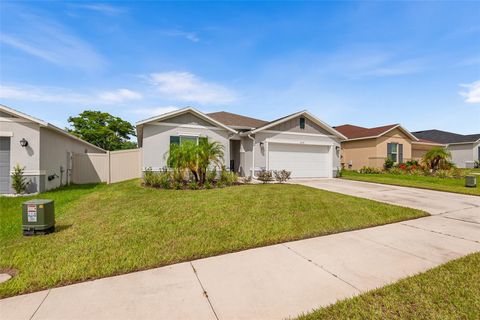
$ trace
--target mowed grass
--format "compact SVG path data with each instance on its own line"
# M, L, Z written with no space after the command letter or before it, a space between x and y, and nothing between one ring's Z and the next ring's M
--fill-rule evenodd
M480 175L478 176L477 187L475 188L469 187L465 187L465 179L441 178L423 176L405 175L383 174L362 174L354 171L344 170L342 173L342 178L345 179L370 182L385 184L419 188L458 193L480 196ZM474 168L468 171L471 172L476 172Z
M299 317L298 320L330 319L469 319L480 319L480 253L475 253L430 270L422 274L410 277L388 286L337 303L304 316Z
M0 269L14 269L19 271L13 279L0 285L0 298L85 280L113 275L255 247L388 223L424 216L423 212L296 185L248 185L219 189L190 191L178 190L160 190L141 187L138 179L111 185L76 186L35 196L55 200L57 232L46 236L26 237L21 236L21 203L29 198L1 198Z

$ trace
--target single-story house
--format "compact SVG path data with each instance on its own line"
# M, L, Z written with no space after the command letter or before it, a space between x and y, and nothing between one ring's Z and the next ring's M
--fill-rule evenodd
M11 187L11 176L13 167L18 165L25 168L24 175L29 184L26 192L42 192L59 186L68 182L71 164L70 153L105 153L106 151L75 136L49 123L0 104L0 194L14 193Z
M424 139L419 139L399 124L394 124L371 128L367 128L348 124L334 127L334 129L346 136L348 139L341 142L342 152L341 158L342 167L357 170L365 166L377 168L382 168L386 158L390 158L396 163L400 163L412 160L419 160L431 147L443 145L438 143Z
M416 137L438 142L446 145L447 150L449 150L451 154L453 163L460 168L473 168L475 161L480 161L480 134L463 135L450 132L432 129L434 130L427 130L412 132Z
M254 176L263 169L268 170L278 170L285 169L292 172L292 178L335 177L340 167L340 142L346 137L307 111L301 111L269 122L236 114L226 112L204 113L189 107L140 121L136 123L138 143L143 150L143 170L150 168L155 171L166 168L165 156L168 152L171 144L186 141L197 141L202 137L222 144L224 148L224 158L226 167L242 176Z

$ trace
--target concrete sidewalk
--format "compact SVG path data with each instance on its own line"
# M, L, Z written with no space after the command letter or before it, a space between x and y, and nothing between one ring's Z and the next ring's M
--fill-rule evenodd
M470 253L480 251L480 197L458 195L447 193L342 180L295 181L315 187L426 210L435 216L382 226L243 251L160 268L86 282L6 299L0 300L0 319L6 319L280 319L299 314L401 279Z

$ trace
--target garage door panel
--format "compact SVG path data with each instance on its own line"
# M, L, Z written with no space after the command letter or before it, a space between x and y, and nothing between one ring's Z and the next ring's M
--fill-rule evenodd
M331 175L330 160L330 146L291 144L269 143L268 149L269 155L269 170L280 170L284 169L292 172L292 178L323 177L328 177Z

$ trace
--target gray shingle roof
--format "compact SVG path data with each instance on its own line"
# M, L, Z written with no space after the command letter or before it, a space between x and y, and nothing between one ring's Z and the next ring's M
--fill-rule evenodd
M465 135L439 130L434 129L432 130L426 130L413 132L411 133L420 139L424 139L444 144L453 143L474 142L480 139L480 134L475 134Z

